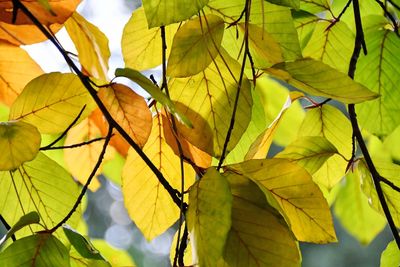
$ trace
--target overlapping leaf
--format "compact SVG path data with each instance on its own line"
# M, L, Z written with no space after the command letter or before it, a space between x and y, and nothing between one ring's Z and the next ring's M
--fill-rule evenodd
M312 178L308 172L297 164L293 163L286 159L266 159L264 160L251 160L238 164L229 166L230 169L237 173L249 178L257 184L261 190L273 195L287 219L291 229L298 240L317 243L324 243L336 241L336 235L333 226L332 217L327 202L319 188L312 180Z
M155 175L147 165L134 150L129 149L127 160L122 173L122 189L125 205L131 218L139 228L147 239L150 240L166 231L179 217L179 209L173 201L168 193L157 179ZM148 141L143 148L143 150L152 162L174 188L181 188L181 180L180 165L180 160L166 142L163 131L161 115L157 115L153 121L153 129ZM190 186L194 179L194 173L190 166L184 164L185 184L186 187Z
M2 193L0 196L0 212L7 222L12 225L23 215L31 211L35 211L39 213L41 220L41 224L45 225L49 229L61 221L67 214L75 203L79 193L78 187L69 174L60 166L52 160L40 152L33 161L27 162L13 172L0 171L0 186ZM76 218L72 217L67 223L74 227L77 223ZM31 230L42 229L32 225Z
M382 253L380 263L380 267L389 267L396 266L400 265L400 254L399 250L395 241L394 240L390 242L386 248Z
M133 12L131 17L124 28L121 45L123 57L126 67L138 70L143 70L155 67L162 63L162 45L161 32L160 28L153 28L149 29L143 8L140 7ZM166 56L168 56L171 50L172 41L178 25L173 24L165 27L166 35L166 43L167 47Z
M226 136L228 130L235 101L240 71L240 67L238 63L223 52L223 58L219 55L209 67L197 75L187 78L176 78L171 80L169 84L171 99L176 102L177 108L193 123L193 128L190 129L179 124L179 131L187 140L204 151L216 157L221 155ZM236 120L228 146L228 151L234 147L241 137L247 127L251 117L251 109L252 101L249 82L245 77L242 81L235 119Z
M230 190L228 182L215 168L211 167L207 171L203 177L192 186L189 195L189 207L186 216L187 223L192 242L192 246L195 250L198 264L202 266L215 266L216 261L222 256L225 244L231 225L232 196Z
M213 60L218 55L224 31L224 22L220 17L210 14L208 16L196 17L190 20L180 27L174 36L170 55L168 60L167 73L169 76L176 77L186 77L194 75L205 69Z
M371 132L379 136L388 134L394 130L400 123L400 117L397 115L400 111L400 106L397 100L400 96L398 88L400 81L400 75L397 74L400 63L400 53L399 38L393 31L380 28L378 26L368 28L365 34L366 43L368 44L368 54L360 56L357 67L355 77L357 81L363 84L375 92L381 95L379 99L357 106L357 112L360 124Z
M297 88L315 96L320 96L337 100L346 103L358 103L377 98L379 95L369 90L364 86L352 80L345 74L319 61L307 58L290 62L280 63L273 66L272 68L266 69L267 72Z
M0 42L0 101L7 105L11 105L16 98L21 92L26 84L31 80L36 77L42 74L43 72L37 63L33 61L26 51L25 52L22 48L11 45L4 42Z
M276 5L285 6L290 7L294 9L299 9L300 7L300 0L266 0L269 2Z
M94 25L89 22L77 12L74 12L70 19L66 21L65 26L68 33L74 43L77 50L80 63L86 72L87 72L93 77L107 82L108 61L110 56L110 51L108 45L108 40L104 33L103 33Z
M144 0L143 5L146 15L149 27L150 28L171 24L175 22L179 22L185 20L198 13L199 10L202 9L205 4L207 4L208 0Z
M0 122L0 146L1 150L0 157L0 171L14 170L18 167L24 162L33 160L36 156L39 151L41 141L41 137L36 127L27 123L19 121L11 121L9 122Z
M311 13L316 13L324 11L330 10L330 2L326 0L300 0L300 6L302 10L307 11Z
M152 115L144 98L134 92L133 90L126 86L121 84L113 84L109 86L101 88L97 94L113 118L128 134L139 146L143 146L146 142L150 134L152 125Z
M41 133L54 133L63 132L76 118L86 104L86 107L81 116L80 120L84 119L91 111L94 105L93 101L77 76L73 74L64 74L55 72L40 76L29 82L23 91L18 97L13 104L10 111L10 119L19 119L32 124L36 126Z

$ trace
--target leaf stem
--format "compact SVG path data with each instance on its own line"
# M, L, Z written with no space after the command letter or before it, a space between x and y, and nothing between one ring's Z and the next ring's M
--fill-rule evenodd
M11 227L0 213L0 220L8 232L10 230L11 228ZM14 242L16 241L16 238L14 234L11 236L11 237Z
M89 144L103 140L104 140L108 137L98 137L100 138L95 138L88 141L83 142L70 145L63 146L59 146L53 147L55 146L49 147L44 147L40 148L41 151L52 150L64 149L68 149L80 147L85 145L89 145Z

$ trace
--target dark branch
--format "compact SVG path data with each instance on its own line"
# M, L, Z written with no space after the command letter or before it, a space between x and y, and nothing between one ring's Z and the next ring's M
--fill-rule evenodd
M400 187L397 186L392 182L385 178L381 176L380 175L379 180L382 182L386 184L394 190L398 192L399 194L400 192Z
M394 31L397 35L399 37L400 37L399 32L399 30L397 22L393 15L388 11L386 6L385 5L385 4L378 0L375 0L380 6L384 12L387 17L389 18L392 23Z
M393 0L387 0L390 4L398 10L400 11L400 6L396 4Z
M103 140L104 140L108 137L100 137L98 138L92 139L88 141L75 144L71 145L62 146L50 147L44 147L39 149L43 151L50 150L66 149L70 149L80 147L85 145L89 145L89 144Z
M10 230L11 228L11 227L0 213L0 220L8 232ZM11 237L14 242L16 241L16 238L14 234L11 236Z

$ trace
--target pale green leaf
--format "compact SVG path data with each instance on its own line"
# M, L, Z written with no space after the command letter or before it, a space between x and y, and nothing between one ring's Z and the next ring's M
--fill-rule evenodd
M330 10L330 1L326 0L300 0L300 8L305 11L316 14L317 13L324 11Z
M358 103L377 98L379 95L369 90L365 87L349 78L346 74L342 73L327 65L319 61L309 58L305 58L292 62L280 63L273 66L272 68L266 69L267 72L291 85L312 95L335 99L344 103Z
M389 267L400 266L400 252L398 247L395 241L393 240L387 245L386 249L382 252L381 257L380 263L380 267Z
M26 267L30 266L41 267L69 267L70 263L68 251L66 247L55 237L50 234L46 233L44 234L37 234L25 237L14 242L2 252L0 254L0 266L17 266Z
M15 120L19 119L32 124L36 126L41 133L54 133L63 132L75 119L85 105L87 105L81 116L79 121L83 120L91 111L94 106L94 103L86 89L82 84L79 78L74 74L64 74L56 72L42 75L29 82L22 92L15 101L12 106L10 112L10 118Z
M313 14L300 10L298 11L292 11L295 27L297 31L301 48L303 50L306 46L312 36L317 23L322 19Z
M173 23L182 21L187 19L196 14L207 4L208 0L143 0L142 2L146 15L149 28L168 25Z
M299 9L300 7L300 0L265 0L273 4L284 6L290 7L295 9Z
M225 244L231 225L232 195L227 180L214 168L210 168L201 179L194 184L189 191L189 207L187 211L186 218L191 240L195 255L194 256L197 260L200 266L215 266L216 261L223 255Z
M308 172L297 164L293 163L286 159L266 159L262 160L250 160L239 164L227 166L228 168L239 174L246 176L256 183L263 192L273 195L287 219L291 229L295 236L300 241L319 243L336 242L336 236L331 215L328 204L319 188L312 180L312 178Z
M160 28L153 28L149 30L143 7L140 7L133 12L131 17L124 27L121 44L122 53L126 67L140 71L156 67L162 63L162 45L161 32ZM178 25L172 24L165 27L165 35L167 48L166 52L166 56L170 54L173 37L177 29Z
M209 15L193 18L180 27L174 36L170 55L168 60L167 71L167 75L174 77L186 77L194 75L205 69L213 60L218 54L224 32L224 21L218 16L210 14Z
M150 80L138 71L128 68L117 68L114 74L118 77L124 77L128 78L139 85L145 90L157 101L166 107L168 111L182 123L189 127L192 127L192 123L183 114L176 110L176 108L173 102Z
M279 158L284 158L288 159L293 162L295 162L306 169L310 174L313 174L320 169L320 168L325 162L327 160L336 153L338 152L337 150L326 138L318 136L305 136L301 137L290 144L281 152L274 157Z
M74 12L64 25L77 50L80 63L86 72L90 74L93 77L104 81L108 80L107 76L108 68L108 61L110 57L110 52L106 35L97 27L88 21L78 13Z
M346 230L350 232L360 243L367 245L382 231L386 224L385 218L370 207L368 203L368 198L362 193L361 189L360 178L357 171L355 172L349 172L346 176L345 183L340 185L340 190L336 198L334 211L337 217Z
M30 124L20 121L10 121L8 122L0 122L0 171L13 170L15 169L25 162L33 160L36 156L39 151L41 140L41 136L39 132L36 127Z
M240 64L221 50L223 57L219 56L202 72L194 76L187 78L175 78L170 80L169 87L171 99L176 103L178 109L194 124L192 129L178 125L179 132L190 142L202 150L216 157L221 155L229 126L237 92L240 72ZM251 111L252 101L250 88L250 84L247 78L243 76L235 119L235 125L233 129L227 149L228 152L237 144L247 127L251 117Z
M368 55L361 55L358 61L355 77L357 81L374 91L382 96L378 99L356 106L357 114L361 125L370 132L382 137L392 132L400 123L400 116L398 116L400 109L400 103L395 100L400 98L400 91L397 89L400 82L400 74L398 66L400 66L400 52L399 37L391 30L371 27L365 33L365 40L368 45Z
M40 219L40 218L37 212L32 211L23 216L8 230L6 235L0 240L0 248L5 242L5 241L13 235L19 230L31 224L35 224L39 223Z

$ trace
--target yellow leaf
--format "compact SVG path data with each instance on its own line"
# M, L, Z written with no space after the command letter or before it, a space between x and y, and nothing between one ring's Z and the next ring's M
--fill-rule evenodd
M28 82L34 78L42 74L43 72L39 65L33 61L26 51L19 47L8 44L4 42L0 42L0 101L10 106L23 89Z
M98 93L99 97L114 119L128 134L139 146L143 146L146 142L151 132L152 120L152 116L150 111L144 98L134 92L133 90L126 86L121 84L113 84L110 86L101 88Z
M228 266L264 267L281 266L300 266L301 258L297 242L288 227L282 216L272 207L268 203L264 195L255 183L243 176L238 175L228 171L223 175L227 177L230 184L233 197L232 218L232 226L228 236L223 257L224 263L221 259L217 267Z
M167 73L169 76L176 77L186 77L194 75L205 69L213 60L218 55L224 31L224 22L219 16L209 14L211 15L196 17L190 20L180 27L174 36L170 55L168 60Z
M161 31L159 27L150 29L149 30L143 7L140 7L133 12L131 17L125 26L123 31L121 47L124 60L126 67L141 71L144 70L156 67L162 63L162 46ZM166 36L167 52L166 56L170 54L173 37L178 27L176 24L172 24L165 27Z
M332 242L336 241L336 236L331 215L328 204L319 188L312 180L312 178L308 172L297 164L293 163L286 159L267 159L263 160L252 160L244 162L240 164L231 165L227 168L249 178L257 184L261 190L273 195L283 212L284 217L287 218L292 231L298 240L307 242L322 243Z
M74 12L64 25L77 50L80 63L85 70L93 77L105 81L107 81L108 62L110 54L107 37L94 25L89 22L77 12Z
M54 133L63 132L75 119L85 105L87 105L81 116L80 121L86 117L92 110L94 103L89 94L77 76L73 74L64 74L56 72L42 75L29 82L23 91L18 97L13 104L10 111L10 119L20 119L36 126L41 133Z
M215 262L222 256L227 236L231 226L231 219L232 197L227 180L213 166L207 170L204 176L191 187L189 194L189 206L186 215L187 224L191 239L194 256L194 261L201 266L215 266Z
M35 126L19 121L11 121L9 122L0 122L0 171L13 170L20 166L24 162L33 160L35 158L39 151L41 141L41 137L39 132Z
M219 55L208 68L196 75L188 78L179 78L171 79L169 84L171 100L175 101L177 109L181 111L193 124L193 128L190 129L178 123L178 130L188 141L202 150L216 157L221 155L226 136L229 126L235 101L236 93L238 89L238 81L240 70L240 65L223 51L223 58ZM252 100L249 81L245 77L242 82L235 120L236 119L228 147L228 152L237 144L247 127L251 117L251 112Z
M133 149L129 149L128 156L122 174L122 190L124 197L124 201L129 215L147 239L150 240L166 231L179 217L179 209L173 201L168 193L159 182L154 174L142 159L136 153ZM166 142L164 137L161 117L158 114L153 120L153 129L148 141L143 148L143 150L156 167L161 171L172 187L179 190L181 186L180 160ZM188 188L194 180L194 171L186 163L184 166L185 182L185 188Z

